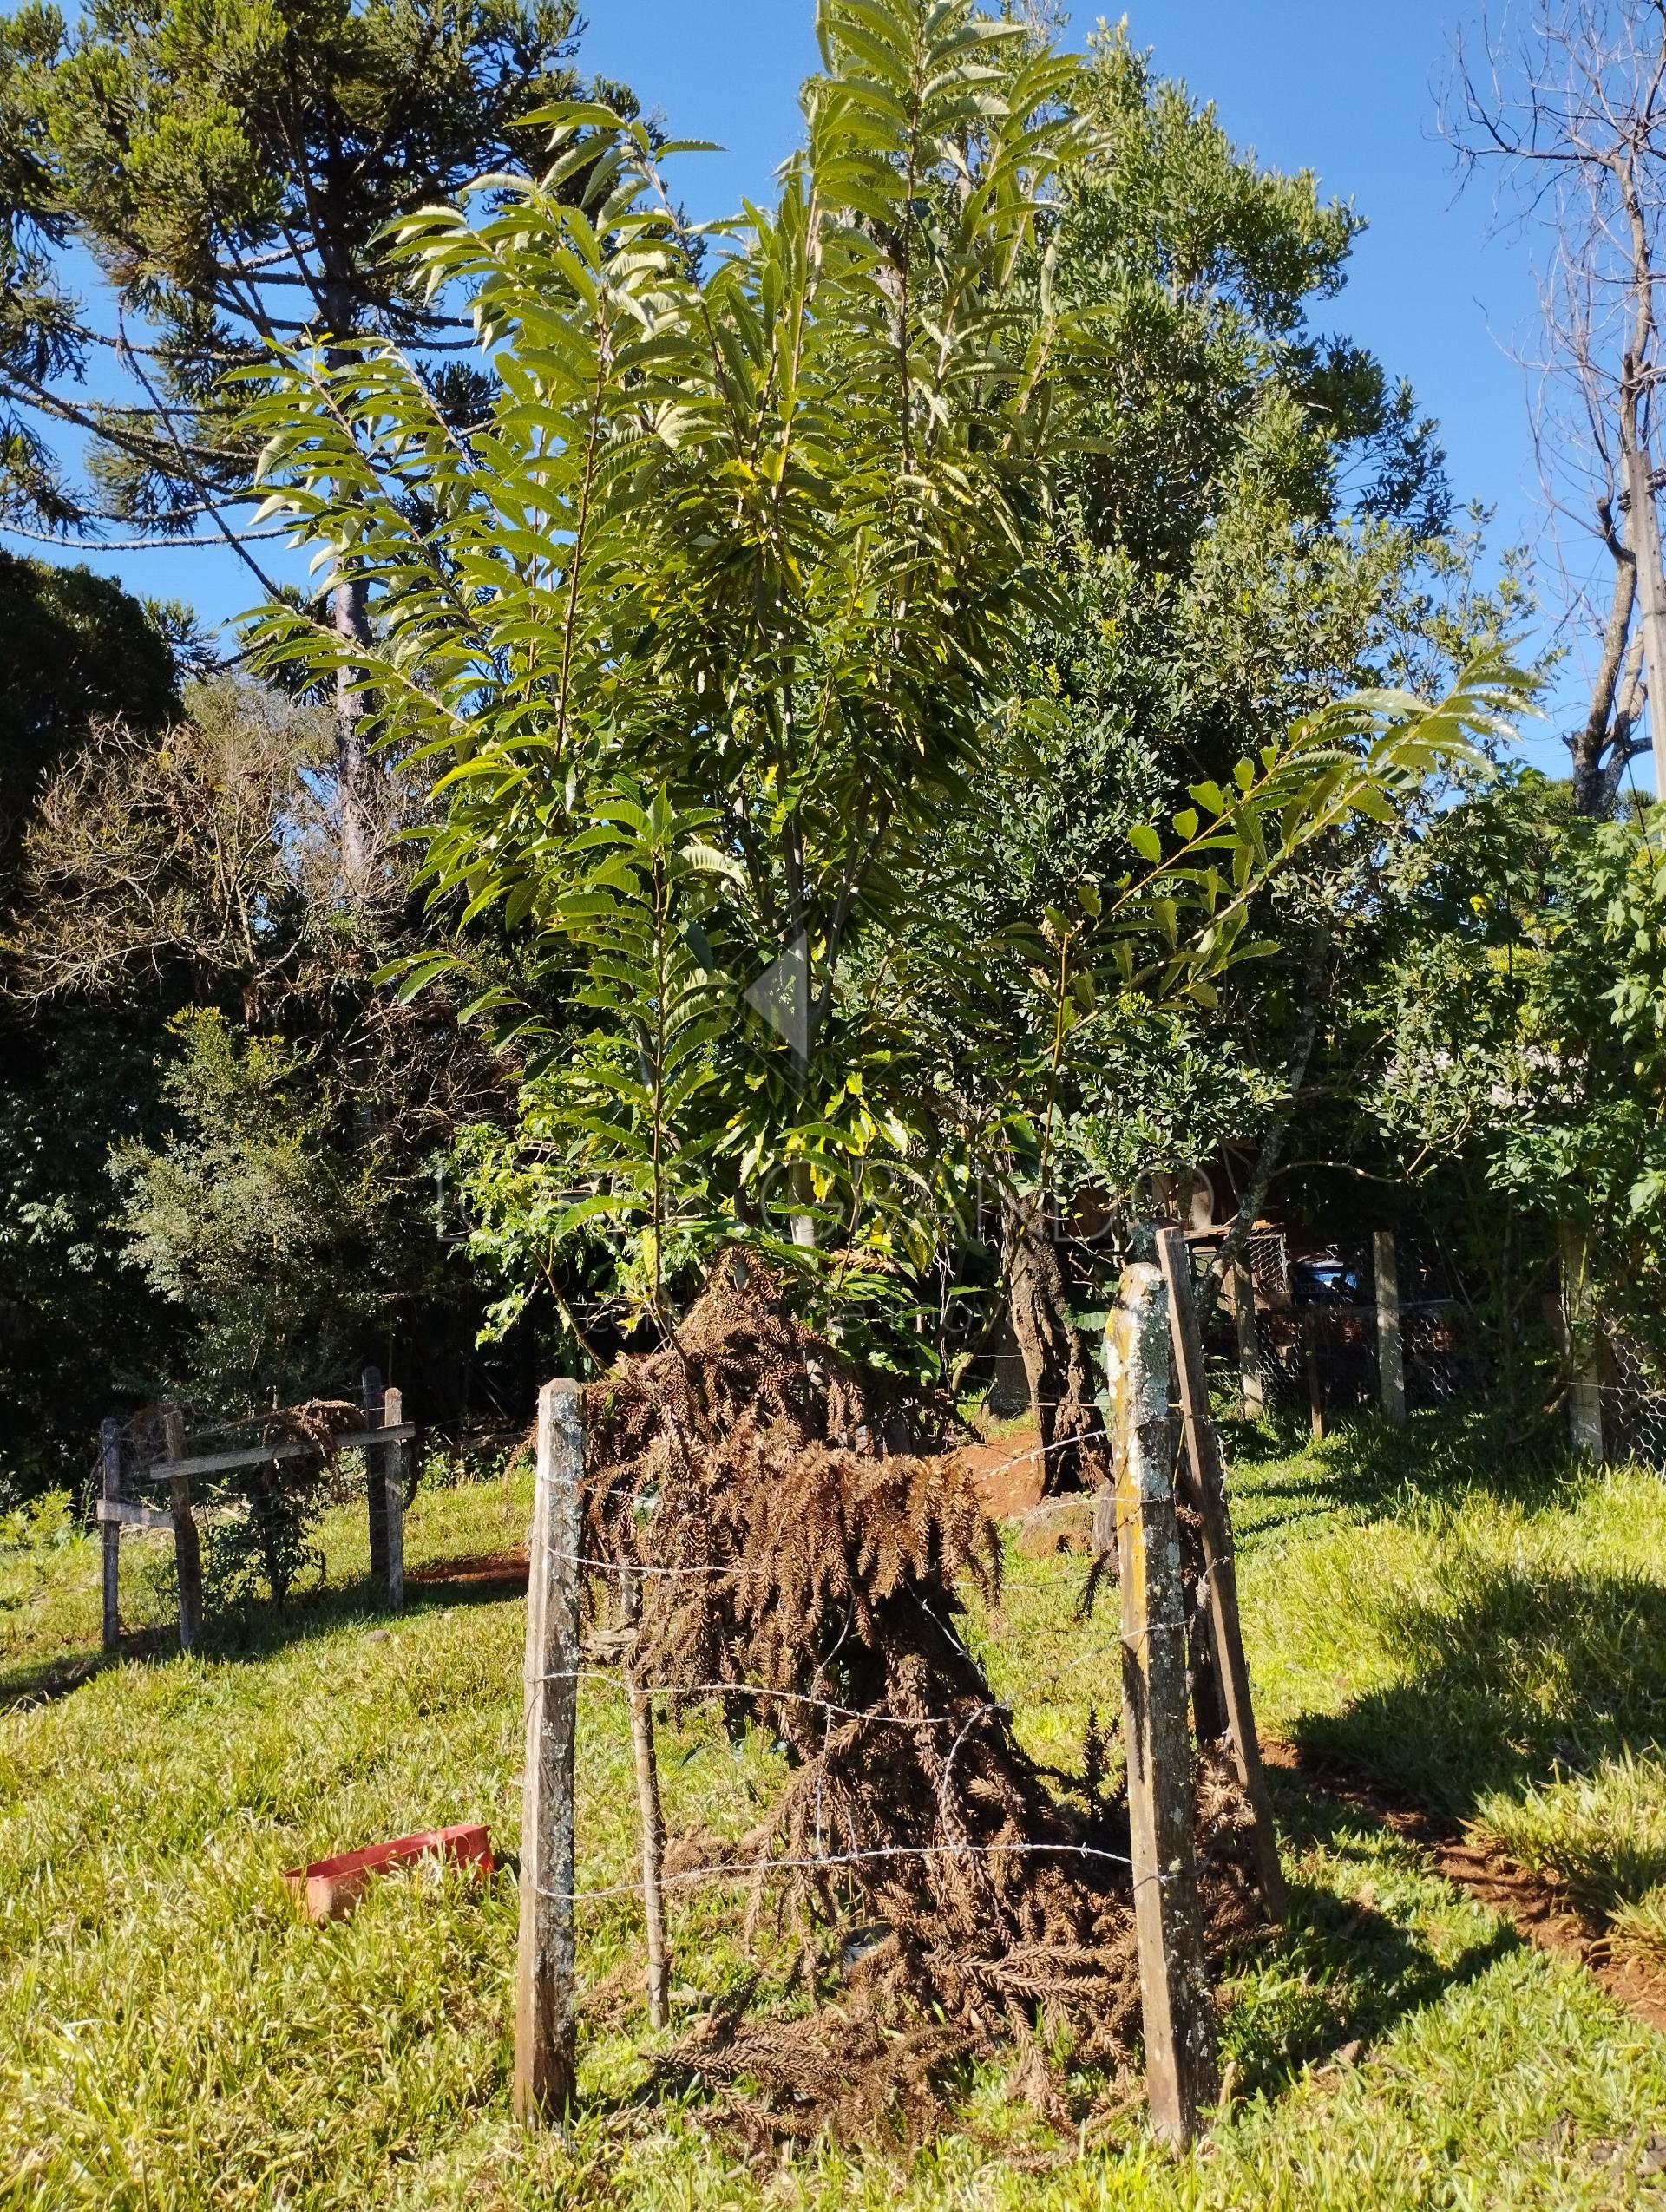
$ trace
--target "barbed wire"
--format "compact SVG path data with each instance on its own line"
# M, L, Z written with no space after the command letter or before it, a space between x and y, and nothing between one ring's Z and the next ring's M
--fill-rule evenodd
M1185 1635L1187 1624L1183 1620L1149 1622L1139 1631L1078 1651L994 1697L975 1702L964 1713L902 1713L889 1708L857 1708L821 1694L726 1678L697 1684L645 1684L630 1678L623 1666L553 1670L528 1679L528 1689L537 1683L606 1683L627 1696L676 1699L740 1697L823 1712L823 1754L831 1740L834 1721L920 1730L958 1725L934 1794L939 1822L951 1829L960 1823L950 1794L956 1758L974 1727L993 1715L1011 1714L1020 1704L1082 1666L1122 1655L1155 1634ZM961 1840L939 1844L879 1846L837 1853L822 1851L823 1776L817 1763L815 1855L784 1859L771 1857L659 1873L659 1886L688 1888L704 1881L765 1881L777 1875L895 1860L1038 1854L1088 1858L1127 1867L1135 1877L1131 1887L1181 1878L1141 1864L1128 1855L1084 1843L1009 1842L987 1846ZM645 1883L639 1879L564 1893L540 1888L540 1895L572 1904L645 1895ZM979 1661L916 1591L921 1608L974 1666ZM847 1619L840 1644L852 1625Z

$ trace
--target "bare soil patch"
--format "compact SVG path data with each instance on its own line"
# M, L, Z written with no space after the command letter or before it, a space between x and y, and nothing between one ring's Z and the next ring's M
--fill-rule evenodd
M989 1442L961 1448L956 1455L978 1488L987 1514L993 1521L1020 1519L1042 1501L1046 1465L1040 1437L1033 1425L1027 1425Z
M492 1595L511 1596L526 1594L528 1575L528 1556L524 1548L455 1561L436 1563L407 1573L407 1584L439 1591L456 1589L474 1596Z

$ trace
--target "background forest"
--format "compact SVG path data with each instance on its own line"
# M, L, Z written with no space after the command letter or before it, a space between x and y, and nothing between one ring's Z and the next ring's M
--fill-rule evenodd
M1545 1317L1567 1226L1585 1228L1603 1299L1646 1355L1660 1342L1666 874L1654 822L1627 787L1649 678L1632 508L1610 495L1618 646L1561 783L1513 765L1510 717L1532 709L1521 639L1541 587L1456 500L1439 431L1397 373L1332 326L1359 214L1236 149L1208 108L1113 29L1065 56L1030 11L824 0L803 144L769 207L692 226L626 89L589 82L571 8L501 0L103 6L29 7L0 20L0 520L56 556L0 553L0 1470L20 1494L82 1481L99 1418L170 1394L213 1417L338 1391L374 1359L426 1423L523 1423L533 1381L666 1332L719 1244L748 1240L793 1270L819 1319L873 1358L967 1388L1009 1325L1046 1427L1093 1424L1075 1309L1105 1304L1138 1221L1229 1142L1250 1164L1246 1205L1411 1226L1438 1239L1501 1346L1496 1382L1521 1436L1557 1418L1568 1355ZM78 535L165 539L208 529L238 537L258 612L228 657L191 619L65 561ZM267 544L293 533L317 555L311 597L267 574ZM93 272L120 305L118 344L82 305Z

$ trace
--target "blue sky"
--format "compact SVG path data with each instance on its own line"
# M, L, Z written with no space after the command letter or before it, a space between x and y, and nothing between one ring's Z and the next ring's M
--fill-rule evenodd
M1491 537L1496 547L1537 540L1541 518L1525 376L1516 360L1533 298L1527 246L1518 236L1499 235L1485 178L1461 192L1452 154L1437 134L1439 97L1466 8L1463 0L1151 0L1129 7L1130 30L1164 75L1184 78L1197 98L1213 101L1233 140L1282 169L1314 168L1326 194L1352 200L1370 226L1356 245L1348 286L1321 319L1374 350L1392 372L1410 377L1424 409L1439 417L1458 502L1477 499L1496 511ZM646 108L661 110L674 134L719 141L726 151L687 164L685 195L695 214L715 214L765 190L772 167L795 143L797 83L816 63L809 0L592 0L585 56L590 67L631 82ZM1566 772L1553 718L1525 730L1524 752L1553 774ZM1070 38L1082 44L1104 16L1099 5L1071 10Z
M1532 297L1526 253L1519 239L1494 237L1489 198L1474 185L1459 196L1451 154L1436 135L1436 95L1464 10L1455 0L1150 0L1131 10L1131 29L1164 74L1184 77L1195 95L1213 100L1230 135L1276 167L1315 168L1326 193L1353 200L1371 226L1357 245L1350 284L1322 319L1374 350L1392 371L1410 376L1424 407L1440 419L1455 494L1496 508L1495 542L1532 540L1540 527L1525 381L1508 349L1521 336ZM729 212L744 194L760 198L796 136L797 83L815 63L810 0L591 0L584 64L633 83L646 108L661 112L674 134L719 141L725 151L685 163L682 189L697 216ZM247 603L242 573L224 554L102 560L141 588L194 598L206 617L219 620ZM1528 746L1545 766L1560 770L1565 756L1548 730ZM1100 17L1098 7L1074 10L1070 36L1084 41Z
M1504 533L1521 536L1537 527L1524 383L1505 348L1532 301L1523 252L1513 241L1488 241L1490 206L1474 187L1458 200L1452 158L1435 135L1436 92L1461 11L1439 0L1400 0L1391 8L1347 0L1152 0L1131 12L1131 29L1164 74L1184 77L1197 97L1214 100L1232 137L1281 168L1314 167L1327 193L1353 200L1372 226L1355 250L1354 278L1329 316L1411 379L1446 429L1458 493L1497 505ZM720 140L726 152L685 164L688 198L696 213L716 213L765 188L771 168L794 144L797 84L816 60L806 0L594 0L585 52L591 67L625 77L679 134ZM1084 42L1100 17L1098 9L1074 10L1072 36Z

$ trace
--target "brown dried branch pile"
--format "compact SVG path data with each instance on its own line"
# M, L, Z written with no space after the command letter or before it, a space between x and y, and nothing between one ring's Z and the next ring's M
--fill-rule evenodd
M894 1378L859 1372L787 1311L769 1271L731 1253L722 1260L671 1347L629 1365L589 1392L588 1543L618 1567L646 1568L635 1678L696 1698L725 1684L763 1685L769 1696L731 1694L731 1713L773 1727L786 1745L791 1778L752 1856L755 1878L810 1927L865 1923L836 2015L758 2023L732 2006L685 2040L680 2056L712 2081L758 2080L786 2110L785 2124L817 2127L922 2091L929 2066L960 2052L1016 2041L1028 2079L1041 2079L1040 2045L1068 2030L1079 2058L1116 2059L1138 2019L1126 1807L1088 1778L1049 1777L1026 1754L956 1628L959 1587L996 1594L1000 1545L971 1476L946 1444L957 1423L947 1401L900 1402ZM1222 1940L1255 1917L1233 1806L1214 1790L1206 1884L1213 1937ZM915 1449L885 1453L882 1439L906 1437Z

